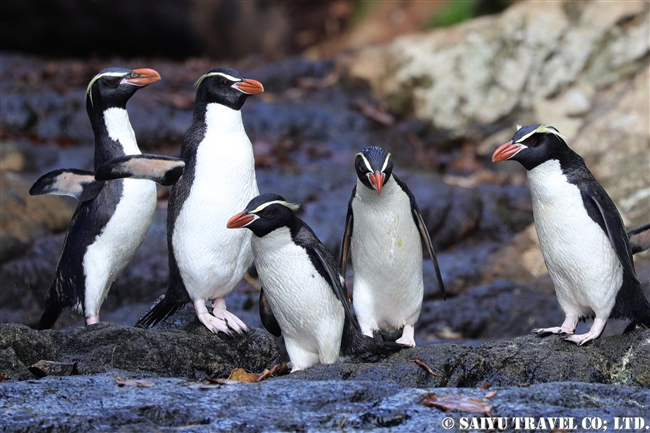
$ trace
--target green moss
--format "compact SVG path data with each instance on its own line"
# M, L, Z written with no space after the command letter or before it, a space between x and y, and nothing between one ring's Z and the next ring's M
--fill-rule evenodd
M428 29L432 28L445 27L453 25L473 17L476 16L477 6L479 2L478 0L457 0L449 2L441 9L434 14L429 20L426 25Z

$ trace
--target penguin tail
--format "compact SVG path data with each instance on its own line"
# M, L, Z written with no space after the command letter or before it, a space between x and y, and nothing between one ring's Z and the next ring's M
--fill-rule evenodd
M625 284L625 280L623 285L617 294L615 304L610 314L610 318L615 319L629 319L633 322L626 328L625 332L631 331L636 325L650 330L650 303L645 297L637 280L635 284Z
M151 328L168 317L175 313L178 309L184 305L184 303L179 303L174 301L170 301L168 297L165 296L157 303L144 315L136 322L135 326L143 328Z
M378 357L386 356L410 347L399 343L387 341L380 341L363 334L357 324L351 320L346 320L344 325L342 342L341 347L341 353L346 356L354 356L369 361L374 360Z
M33 327L38 330L43 330L52 328L52 327L59 317L62 310L58 303L46 302L46 307L38 323Z
M49 288L45 303L45 309L41 316L38 323L31 327L38 330L50 329L58 319L63 309L75 305L75 297L70 295L75 291L70 289L72 282L62 277L58 272ZM80 306L81 301L76 300Z

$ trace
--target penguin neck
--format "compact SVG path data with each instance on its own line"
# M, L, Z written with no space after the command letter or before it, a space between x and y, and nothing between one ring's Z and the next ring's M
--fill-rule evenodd
M104 110L100 118L90 118L95 136L95 158L94 156L95 169L103 163L113 158L125 155L136 154L140 154L141 152L137 144L134 132L131 125L128 113L125 108L112 107Z
M211 103L206 106L204 121L207 129L208 130L214 129L220 131L220 134L244 133L243 121L242 118L241 111L230 108L218 103Z

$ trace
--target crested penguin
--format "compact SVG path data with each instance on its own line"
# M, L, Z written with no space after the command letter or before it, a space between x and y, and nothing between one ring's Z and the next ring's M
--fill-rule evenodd
M157 200L156 185L150 181L127 179L105 182L96 180L94 172L74 169L58 169L41 176L30 189L30 195L50 194L71 196L80 200L69 225L57 266L54 279L47 294L45 310L37 326L40 330L51 328L64 308L73 307L84 314L86 324L90 325L99 321L99 310L112 284L127 265L144 239L153 218ZM96 170L111 159L140 153L126 108L126 103L137 90L159 80L161 75L151 69L137 69L110 68L100 71L90 82L86 91L86 108L95 136L94 166Z
M558 301L565 314L565 319L561 326L532 330L539 335L562 334L569 341L582 345L601 336L608 319L631 319L634 325L650 326L650 304L643 294L635 271L630 244L622 219L614 203L586 166L584 160L567 145L566 138L550 125L535 124L518 128L511 140L495 149L492 161L516 160L526 169L532 199L534 220L543 256L555 289ZM592 328L585 334L574 334L578 321L586 318L594 318Z
M172 188L168 202L167 231L170 276L167 291L163 299L137 322L137 326L150 327L174 313L178 308L191 301L200 322L213 332L243 332L248 328L240 319L226 309L225 298L242 278L252 263L252 253L250 245L251 232L227 230L226 223L229 217L243 208L258 193L252 144L245 131L242 119L241 109L248 96L264 92L262 84L252 79L245 79L238 71L228 68L216 68L201 76L194 85L197 90L192 123L183 139L180 156L186 163L185 172ZM212 314L206 307L207 300L211 300Z
M354 287L353 306L363 333L372 337L376 330L388 336L402 330L401 336L395 342L414 347L414 326L419 317L423 299L423 268L422 242L424 242L434 266L439 287L444 297L445 291L437 260L428 231L421 216L414 196L405 183L392 173L393 167L392 155L379 147L371 146L365 148L355 156L355 167L357 182L349 201L344 234L341 244L340 261L342 273L345 277L349 255L354 269Z
M260 311L263 325L275 336L283 335L287 352L292 364L292 372L307 368L318 363L335 363L341 354L350 355L366 353L390 353L406 346L393 343L380 343L363 335L351 311L346 289L336 261L307 224L294 214L300 205L286 202L283 197L276 194L263 194L250 201L244 210L229 219L227 228L247 228L253 233L252 248L259 277L263 286L260 298Z

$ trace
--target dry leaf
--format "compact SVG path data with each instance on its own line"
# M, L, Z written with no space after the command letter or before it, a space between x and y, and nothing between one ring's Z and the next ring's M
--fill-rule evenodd
M444 394L439 395L432 393L427 393L422 400L422 404L429 407L436 407L446 411L454 411L476 413L483 413L490 417L491 415L492 406L490 403L478 398L460 395Z
M228 379L231 380L244 383L248 383L257 382L259 375L252 373L248 372L242 368L235 368L231 373Z
M140 387L144 387L146 388L155 386L155 383L151 381L145 380L140 380L124 379L120 377L116 377L116 382L120 387L127 386Z

